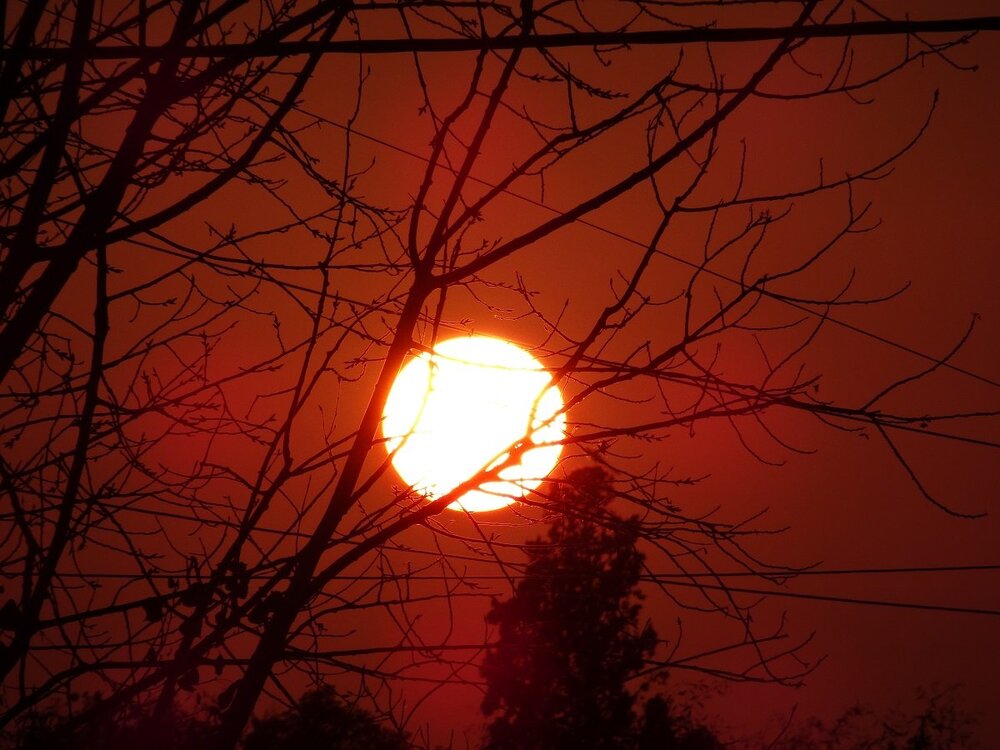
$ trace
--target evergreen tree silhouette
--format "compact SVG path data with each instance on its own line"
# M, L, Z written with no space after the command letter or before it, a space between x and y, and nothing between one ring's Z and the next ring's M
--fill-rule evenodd
M494 602L486 619L498 628L496 644L487 654L481 669L488 686L481 708L490 719L485 746L488 750L586 748L601 750L644 747L716 747L711 744L679 744L679 728L669 714L669 702L654 696L639 717L637 689L631 685L655 650L658 636L650 623L640 623L642 594L638 587L644 557L635 546L640 532L637 519L623 519L608 508L612 495L608 476L602 469L590 468L576 471L554 490L553 501L562 511L553 522L546 536L527 545L528 565L510 600Z

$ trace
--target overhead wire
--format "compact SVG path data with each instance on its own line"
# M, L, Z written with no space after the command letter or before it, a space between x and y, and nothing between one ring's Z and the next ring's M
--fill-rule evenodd
M1000 564L872 568L812 569L797 571L744 571L656 574L642 576L641 581L739 593L810 600L814 601L990 616L1000 616L1000 610L884 600L822 594L730 586L695 582L689 579L706 578L718 579L744 577L791 579L802 576L851 576L999 571ZM822 315L826 320L840 327L989 385L1000 387L1000 382L978 373L938 358L883 335L829 315ZM303 109L304 114L386 148L426 163L427 157L381 138ZM177 578L179 574L161 573L133 574L125 573L95 572L91 573L60 573L61 578L134 580ZM421 575L405 576L406 580L478 581L524 579L524 574L498 575ZM576 223L635 246L645 247L646 243L618 231L584 218L577 218ZM664 257L730 283L739 285L739 281L727 275L666 251L660 251ZM212 525L233 526L237 525L218 519L198 519L172 512L123 507L119 510L142 512ZM557 215L562 212L544 202L509 189L503 189L503 194ZM772 295L762 290L764 295L814 317L820 317L820 313L807 306L778 295ZM309 535L291 530L261 528L256 531L305 536ZM382 576L341 576L351 580L382 580ZM470 175L469 180L486 187L495 188L489 181ZM1 575L17 575L7 571Z
M674 579L748 577L789 579L804 576L861 575L889 575L925 573L980 572L1000 572L1000 564L961 565L863 568L815 568L800 570L754 570L689 572L642 574L639 579L649 582L667 581ZM449 574L397 574L401 580L414 581L497 580L524 579L534 576L527 574ZM155 572L150 574L111 572L63 573L62 575L72 577L86 577L116 579L175 578L184 573ZM355 575L345 574L333 577L342 580L374 581L384 580L386 576L374 575ZM573 577L579 574L564 570L557 575L548 573L543 577ZM19 571L0 573L6 576L21 576Z
M1000 387L1000 381L936 357L913 347L857 325L826 314L822 314L805 305L780 295L771 293L764 289L760 294L814 317L821 318L850 331L981 382L996 387ZM425 163L429 162L428 158L411 150L354 127L349 127L311 111L300 109L302 113L324 123ZM735 285L740 285L739 281L725 274L664 250L660 250L660 254L669 259ZM581 217L573 222L645 249L646 243L613 229ZM501 193L560 216L563 212L541 201L509 189L503 189ZM496 184L469 174L468 180L488 188L497 188ZM447 171L448 166L442 165Z
M685 579L698 578L723 579L733 577L780 577L786 579L804 575L866 575L1000 571L1000 564L867 568L812 569L799 572L747 571L657 574L639 576L641 582L656 583L672 587L679 587L821 602L945 613L1000 617L1000 609L856 597L852 596L790 591L781 589L768 589L699 582ZM460 575L420 574L399 576L401 581L446 581L454 583L462 582L522 580L533 576L524 573L507 575ZM178 580L185 577L182 573L153 573L139 574L104 572L87 573L62 573L59 577L86 580ZM360 581L384 581L386 576L370 575L344 575L336 577L341 580ZM566 572L559 577L572 577L574 573ZM269 577L250 575L251 579Z
M1000 563L956 565L825 568L814 567L798 570L757 570L650 573L640 576L641 582L724 590L733 592L874 606L881 604L890 607L974 614L1000 615L1000 610L994 610L915 603L874 600L799 592L743 588L697 583L692 579L756 578L772 581L778 586L794 578L816 576L855 576L937 574L967 572L1000 572ZM505 574L415 574L402 576L408 581L425 581L478 582L523 580L527 574L510 572ZM60 573L60 577L77 579L138 580L151 579L166 580L184 577L184 573L157 572L135 573L91 572L83 573ZM169 511L122 506L117 509L214 526L238 528L238 523L219 519L207 520ZM259 532L308 538L310 534L292 529L285 530L261 527L254 530ZM374 581L385 580L383 575L341 575L338 580ZM441 553L407 547L406 553L437 555ZM20 576L22 572L0 571L0 576ZM468 562L488 564L487 560L465 557ZM564 572L562 576L572 576L572 572ZM267 578L263 575L251 578Z

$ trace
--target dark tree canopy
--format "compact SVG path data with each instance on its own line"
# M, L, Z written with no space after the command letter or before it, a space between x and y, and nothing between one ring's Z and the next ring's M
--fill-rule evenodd
M0 737L0 747L10 750L206 750L214 746L219 726L217 712L176 709L157 719L150 710L135 711L118 717L115 721L95 722L72 734L62 731L72 717L68 715L64 704L59 703L26 715L11 731ZM323 686L305 692L290 708L252 720L252 727L241 744L241 750L405 750L411 746L407 734L385 726L374 715L360 707L347 704L331 686ZM87 708L100 701L99 697L85 696L78 708Z
M689 711L678 712L672 698L655 695L646 700L642 708L642 716L636 743L637 750L721 750L724 746L712 730L693 721Z
M644 557L636 547L638 527L635 519L621 519L608 507L612 496L608 476L602 469L579 469L553 489L553 506L563 511L555 517L546 537L526 546L529 562L509 601L495 601L486 619L499 628L496 645L485 657L482 670L488 686L482 709L493 718L488 728L488 748L620 748L641 746L674 747L712 747L707 744L675 744L678 728L669 713L669 703L658 696L650 699L639 717L635 681L656 649L657 635L651 624L642 620L642 593L638 588Z
M410 747L406 734L389 728L380 723L366 710L345 704L328 685L305 693L297 704L283 712L260 719L255 719L243 745L243 750L370 750L405 750Z
M190 706L186 708L175 707L160 716L154 716L149 706L130 707L111 718L90 722L73 732L67 731L75 716L83 712L98 710L104 699L98 694L86 694L69 703L58 701L51 703L44 708L26 714L0 737L0 748L7 750L146 750L206 750L211 747L217 725L215 718L210 712Z
M853 705L830 722L812 716L766 741L756 737L740 747L750 750L766 746L770 750L797 750L801 748L816 748L820 750L972 750L985 747L974 737L978 718L964 707L955 685L944 689L921 688L917 693L915 707L905 710L899 709L877 711L864 704Z

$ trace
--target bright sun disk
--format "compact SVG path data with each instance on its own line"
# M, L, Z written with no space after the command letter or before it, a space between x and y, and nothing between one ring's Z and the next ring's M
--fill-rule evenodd
M540 445L524 452L518 463L500 470L501 481L486 482L449 505L449 509L481 512L505 507L538 486L558 462L565 430L562 398L550 375L534 357L511 342L486 336L452 338L438 343L431 354L419 354L403 367L395 380L384 410L382 428L394 467L404 481L424 496L434 498L447 493L486 467L492 468L507 459L509 449L530 434L531 441Z

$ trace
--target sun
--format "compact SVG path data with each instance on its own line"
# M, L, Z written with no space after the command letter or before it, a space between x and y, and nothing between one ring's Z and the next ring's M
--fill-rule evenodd
M393 466L405 482L427 498L440 497L485 468L493 468L508 459L511 446L524 442L526 436L538 446L525 451L518 462L501 470L500 481L487 482L461 496L448 508L480 513L505 507L537 487L555 466L559 458L565 430L564 402L550 375L535 358L515 344L499 338L476 335L440 341L431 353L415 356L399 371L384 409L382 427Z

